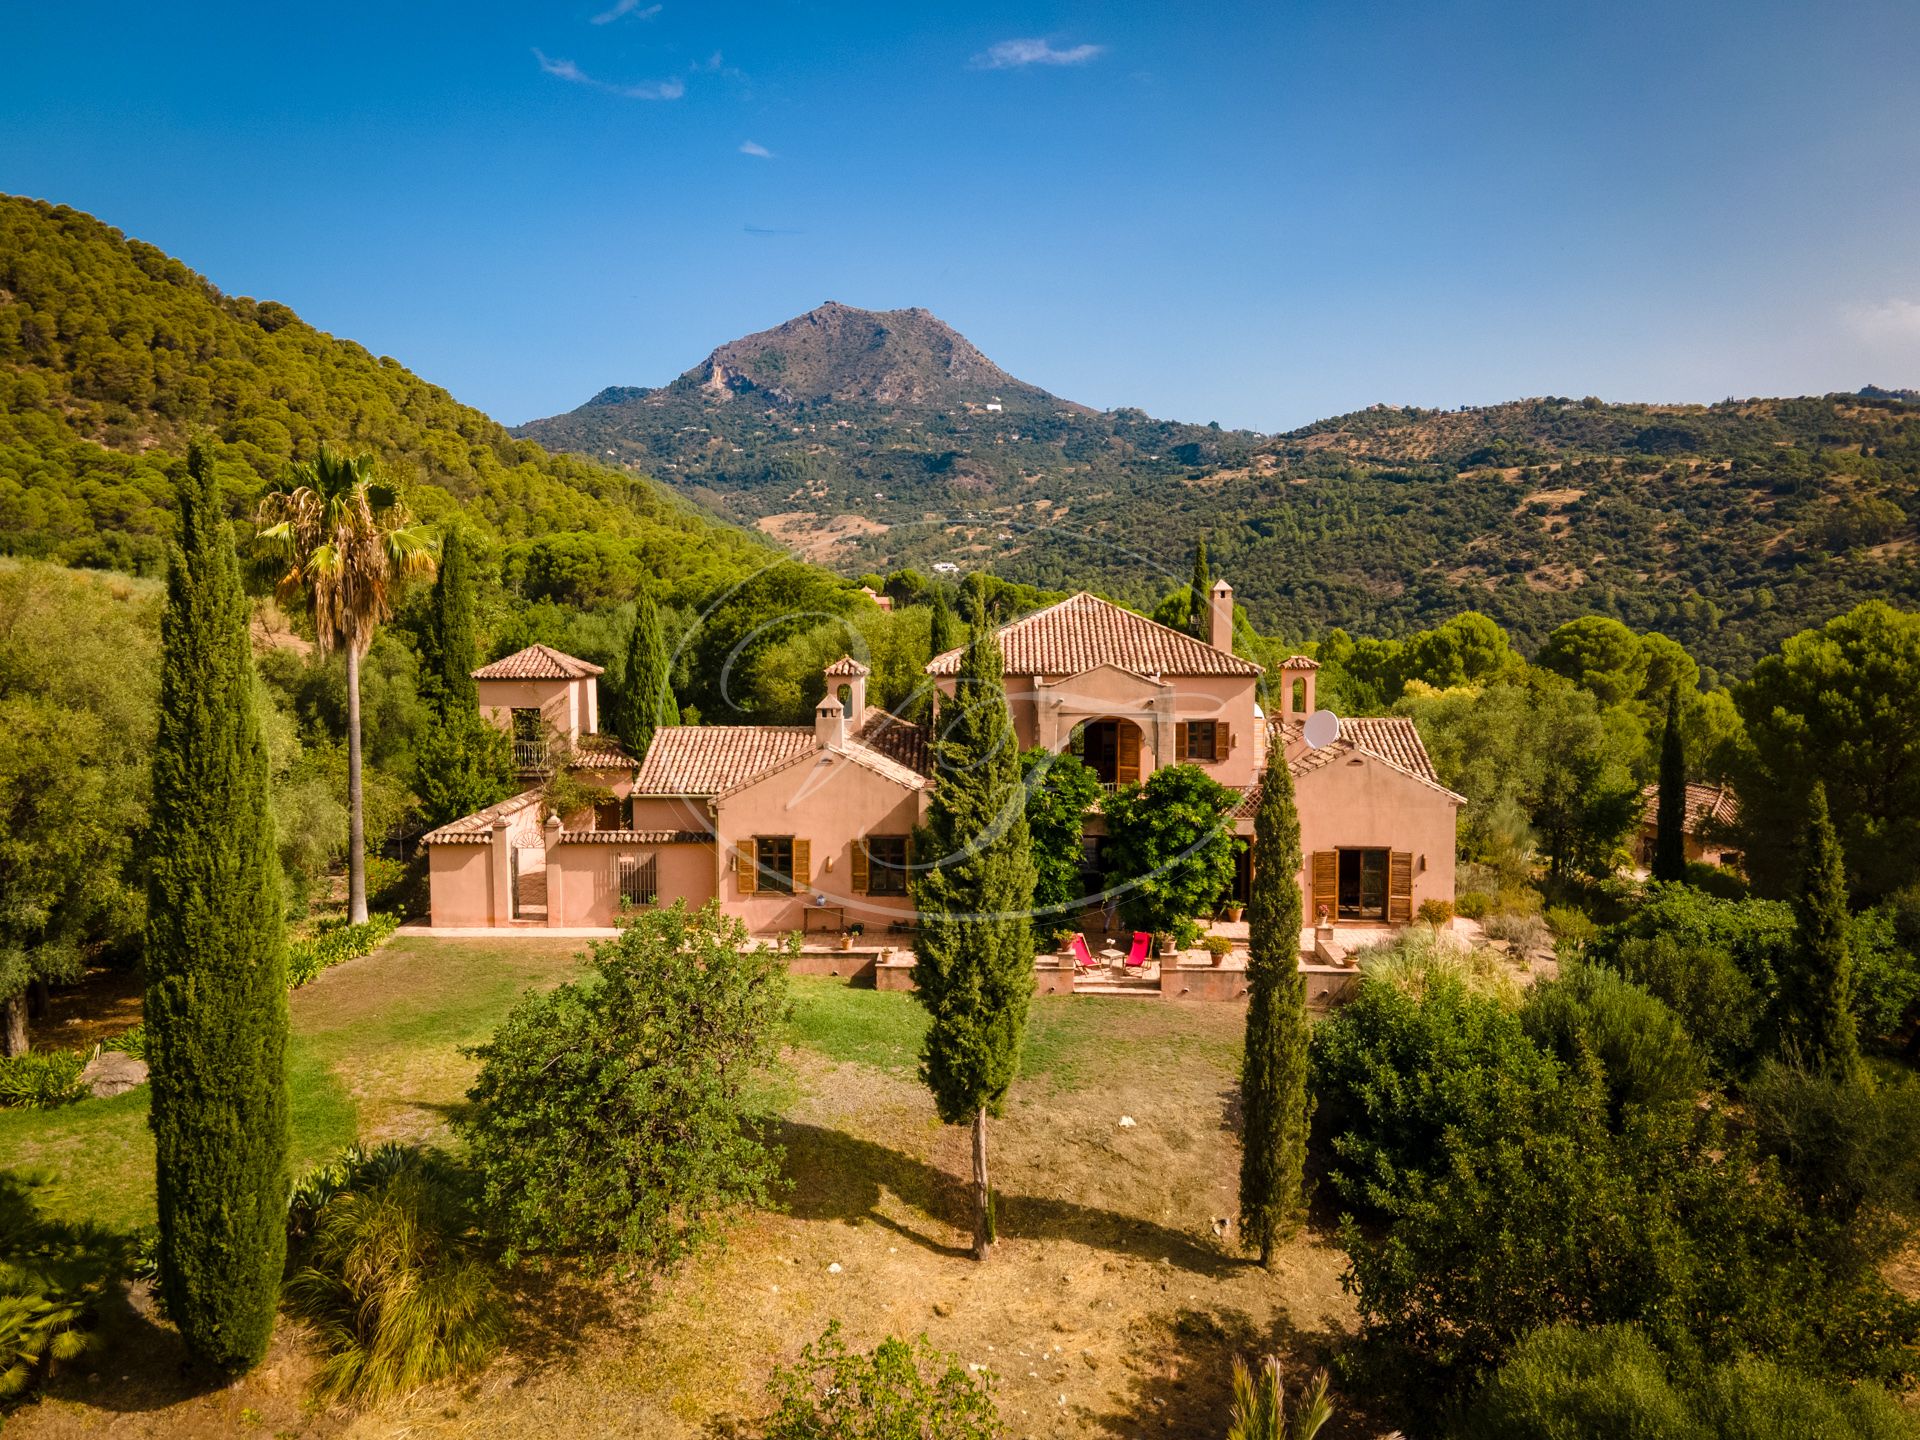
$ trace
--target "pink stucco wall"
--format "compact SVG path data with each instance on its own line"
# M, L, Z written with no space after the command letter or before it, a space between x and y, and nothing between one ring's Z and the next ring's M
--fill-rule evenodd
M1362 752L1296 778L1296 794L1301 826L1303 914L1312 922L1311 864L1314 852L1349 848L1373 848L1413 854L1413 909L1429 898L1454 900L1456 803L1442 792Z
M510 712L517 708L539 708L548 724L570 738L598 732L597 713L597 681L591 677L572 681L550 680L480 680L476 682L479 707L484 718L503 729L511 728Z
M802 910L817 892L844 909L847 922L860 922L871 932L911 913L910 898L861 895L851 889L853 841L869 835L909 835L920 820L926 791L910 790L832 751L819 752L721 800L714 823L725 862L719 879L722 905L760 932L802 929ZM733 857L738 841L760 835L790 835L810 841L812 872L806 877L795 876L795 895L740 894Z
M663 905L682 898L694 909L712 897L715 853L711 844L656 844L563 840L546 849L549 926L602 927L612 926L619 914L618 867L620 856L651 856L656 860L658 892Z

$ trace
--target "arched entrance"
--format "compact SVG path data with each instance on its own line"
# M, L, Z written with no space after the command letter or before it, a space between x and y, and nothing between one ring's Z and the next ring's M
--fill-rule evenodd
M1124 719L1104 718L1085 722L1074 731L1073 749L1107 788L1139 783L1141 777L1142 731L1132 722Z

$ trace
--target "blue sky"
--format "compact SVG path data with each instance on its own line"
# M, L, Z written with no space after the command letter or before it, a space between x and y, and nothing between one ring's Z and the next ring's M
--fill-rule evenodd
M570 408L606 384L662 384L721 342L832 299L875 308L926 305L1018 376L1083 402L1273 431L1378 401L1450 406L1541 394L1692 400L1920 383L1920 6L1912 0L1402 3L841 5L673 0L284 5L11 4L0 54L0 188L76 205L177 255L229 291L285 301L322 328L362 341L510 423Z

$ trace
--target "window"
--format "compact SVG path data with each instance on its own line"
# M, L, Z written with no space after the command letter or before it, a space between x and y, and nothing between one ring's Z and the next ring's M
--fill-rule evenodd
M791 895L794 891L794 842L791 836L757 837L756 845L758 872L758 889L765 893Z
M908 837L901 835L878 835L869 837L863 842L867 859L867 876L866 893L875 896L905 896L908 892L908 874L909 852Z
M520 769L538 768L546 764L547 748L543 712L537 707L516 707L511 710L512 740L515 762Z
M623 903L638 906L656 905L658 901L657 856L653 854L640 855L621 855L617 857L616 874L619 897Z
M1341 919L1386 919L1386 908L1389 852L1384 849L1341 849L1338 854L1338 914Z
M1215 721L1189 721L1187 725L1187 757L1188 761L1211 762L1221 758L1217 749L1218 727Z

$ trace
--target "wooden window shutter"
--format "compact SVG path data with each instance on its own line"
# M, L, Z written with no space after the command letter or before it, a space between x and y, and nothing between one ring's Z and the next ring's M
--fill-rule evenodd
M757 843L751 838L739 843L736 849L736 882L739 894L748 895L757 893Z
M810 885L812 872L810 849L810 840L796 837L792 842L792 862L794 887L797 891Z
M1388 919L1392 924L1408 924L1412 921L1413 858L1410 852L1391 852L1389 874Z
M1229 722L1221 721L1216 723L1215 738L1215 760L1223 760L1229 756L1233 747L1233 735Z
M853 843L852 858L851 887L855 894L864 894L868 892L870 884L870 856L867 841L863 838L856 838Z
M1317 851L1312 856L1312 884L1314 913L1310 918L1317 922L1319 909L1325 907L1329 921L1338 914L1337 882L1338 876L1338 859L1336 851Z
M1187 723L1179 721L1176 725L1175 748L1175 763L1185 763L1190 759L1189 732Z
M1140 735L1138 729L1130 725L1126 725L1118 731L1115 773L1117 784L1137 784L1140 780Z

